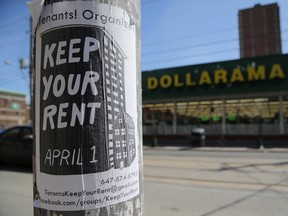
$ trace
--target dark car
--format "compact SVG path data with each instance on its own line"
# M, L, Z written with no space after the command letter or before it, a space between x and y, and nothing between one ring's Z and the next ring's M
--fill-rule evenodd
M0 163L11 164L32 165L32 155L33 139L32 134L33 136L32 127L30 126L16 126L3 131L0 135Z

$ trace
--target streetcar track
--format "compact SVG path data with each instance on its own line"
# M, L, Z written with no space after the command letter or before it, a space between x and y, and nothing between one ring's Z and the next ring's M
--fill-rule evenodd
M258 182L257 183L251 182L240 182L234 181L214 180L200 179L190 178L176 177L164 176L148 175L144 175L144 180L150 182L168 183L173 184L181 184L197 186L205 186L226 188L237 189L235 188L242 189L260 189L264 187L268 187L278 191L287 191L288 193L288 186L287 184L277 183L272 183L270 184Z
M228 168L216 168L218 169L210 168L203 168L185 167L174 167L151 165L145 165L146 168L151 168L166 169L170 169L175 168L183 170L203 171L214 172L220 172L229 171L233 170L233 167L231 167L231 169L232 170L228 170L230 167ZM280 174L284 172L282 170L277 171L265 170L258 171L260 170L254 171L256 170L249 170L237 169L238 172L241 171L241 173L263 173Z

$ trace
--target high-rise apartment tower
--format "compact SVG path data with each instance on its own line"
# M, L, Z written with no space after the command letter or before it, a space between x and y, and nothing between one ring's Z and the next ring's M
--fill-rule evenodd
M279 8L277 3L266 5L262 5L258 4L251 8L240 10L238 14L239 25L240 43L240 54L241 58L261 56L280 54L282 53L281 42L281 34L279 16Z

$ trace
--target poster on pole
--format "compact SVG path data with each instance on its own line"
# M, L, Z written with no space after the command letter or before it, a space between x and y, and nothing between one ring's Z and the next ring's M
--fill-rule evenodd
M34 207L43 209L59 211L77 211L101 208L130 200L139 195L140 191L139 156L139 131L137 103L137 91L136 30L132 17L122 8L102 3L98 3L91 1L56 1L55 3L43 5L35 26L35 105L34 135L35 143L35 168L34 173L37 186L37 194L34 201Z

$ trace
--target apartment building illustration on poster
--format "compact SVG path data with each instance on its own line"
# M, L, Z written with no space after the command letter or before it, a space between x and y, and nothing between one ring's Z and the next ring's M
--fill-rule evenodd
M134 160L136 156L135 133L135 128L133 120L126 112L125 97L125 75L124 71L125 65L125 55L115 41L111 37L106 31L104 34L104 72L103 74L105 86L104 91L107 96L106 101L106 106L108 122L108 134L109 156L109 161L110 167L121 168L129 166Z

